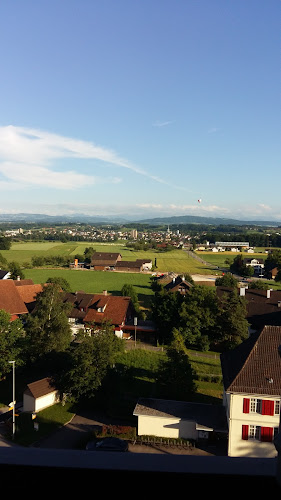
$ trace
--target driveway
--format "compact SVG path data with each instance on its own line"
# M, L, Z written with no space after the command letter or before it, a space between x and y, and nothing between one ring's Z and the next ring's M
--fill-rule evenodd
M132 422L121 421L107 418L97 412L91 412L89 411L82 414L74 416L71 422L70 422L50 436L45 438L34 444L34 447L54 449L83 449L89 439L93 431L101 429L103 424L120 425L132 425ZM144 445L129 443L129 452L134 453L164 454L212 456L218 454L217 451L212 448L208 449L198 448L189 448L174 446Z

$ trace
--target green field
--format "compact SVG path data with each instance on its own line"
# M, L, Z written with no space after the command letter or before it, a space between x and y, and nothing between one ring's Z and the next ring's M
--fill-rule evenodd
M117 252L121 253L123 260L133 260L146 258L151 259L154 265L156 258L157 271L162 272L167 272L172 271L176 273L197 274L209 274L213 271L207 267L188 255L186 251L176 249L168 252L148 251L135 251L126 247L124 243L108 244L86 242L70 242L66 243L56 242L30 242L20 243L13 243L10 250L1 250L1 254L9 261L15 261L25 267L30 264L33 256L39 256L44 257L52 255L70 256L74 258L75 254L82 255L86 247L93 246L95 250L105 252Z
M197 251L196 254L197 256L215 266L226 268L230 267L226 263L225 265L225 260L228 258L232 260L238 255L240 255L240 252L232 252L230 251L214 253L212 252ZM251 254L242 252L242 257L245 258L254 258L261 259L265 260L266 259L268 255L264 253L257 253Z
M73 292L82 290L87 293L101 293L105 290L110 294L119 294L124 284L129 284L133 285L141 301L146 299L146 296L150 296L153 295L150 285L150 275L134 273L120 273L86 270L54 269L24 269L25 278L32 279L36 283L45 283L48 278L60 276L67 280L70 285Z

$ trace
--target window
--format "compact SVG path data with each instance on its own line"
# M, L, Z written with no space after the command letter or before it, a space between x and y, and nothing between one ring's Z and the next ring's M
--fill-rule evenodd
M251 398L250 401L250 413L261 413L262 407L262 400L260 399L255 398Z
M264 427L253 425L242 425L242 439L245 440L255 440L263 442L272 442L278 433L278 429L276 426L275 428L271 427Z
M280 400L276 400L278 401L275 401L275 405L274 412L275 415L279 415L280 413Z
M249 425L249 433L248 438L251 439L260 440L261 434L261 426Z

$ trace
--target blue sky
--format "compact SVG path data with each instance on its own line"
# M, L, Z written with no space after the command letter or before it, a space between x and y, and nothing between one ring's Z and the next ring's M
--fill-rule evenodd
M255 0L51 0L44 2L33 0L2 0L0 9L0 213L19 212L58 214L82 213L96 215L123 215L137 218L172 215L203 215L252 219L281 220L280 185L280 2Z

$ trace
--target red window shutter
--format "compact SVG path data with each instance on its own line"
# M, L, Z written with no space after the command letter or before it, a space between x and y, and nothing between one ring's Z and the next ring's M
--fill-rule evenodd
M261 427L261 441L266 442L272 442L273 436L273 428L269 427Z
M247 425L242 425L242 439L244 440L248 440L248 432L249 426Z
M274 401L270 400L263 400L262 403L262 414L265 415L269 415L273 416L274 414Z
M249 413L250 405L250 399L248 398L244 398L243 401L243 413Z

